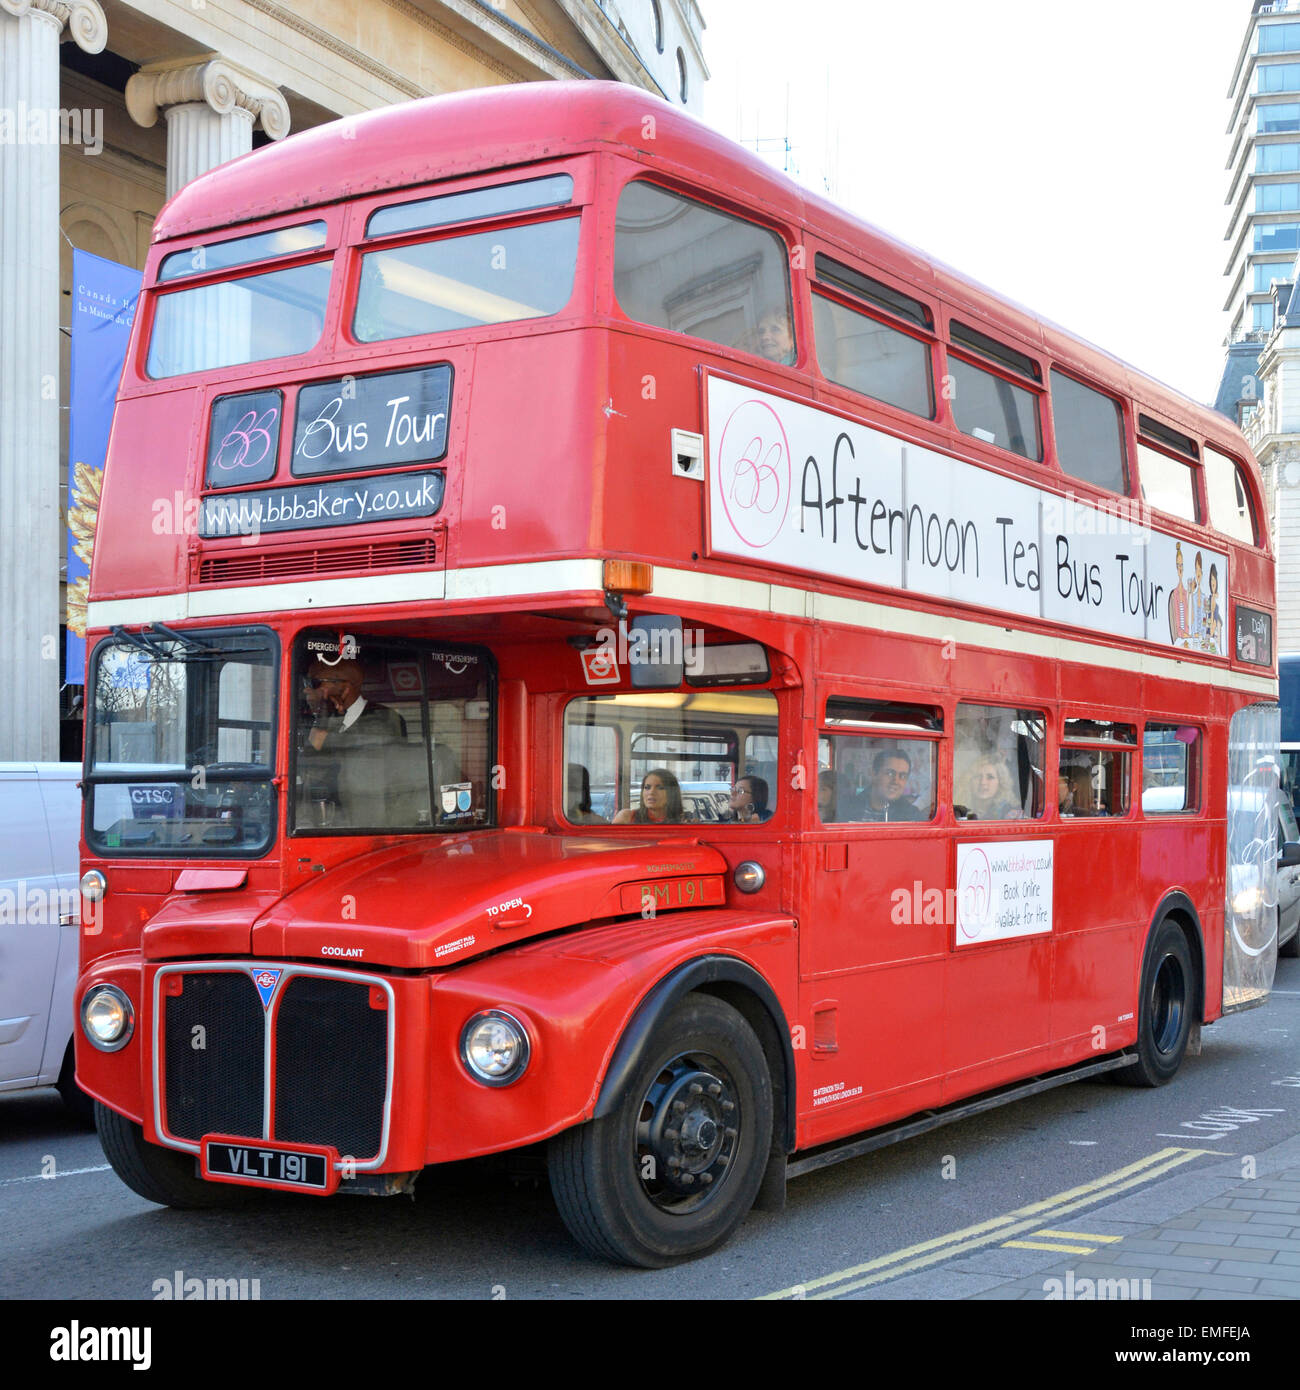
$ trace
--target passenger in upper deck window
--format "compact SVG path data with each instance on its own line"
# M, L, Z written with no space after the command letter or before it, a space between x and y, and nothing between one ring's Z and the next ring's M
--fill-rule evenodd
M781 364L791 364L795 358L794 343L788 312L784 308L775 306L767 309L760 315L755 334L755 352L769 360Z
M873 758L871 780L866 799L859 818L865 821L919 821L927 818L906 795L911 773L911 758L901 747L881 749Z
M686 820L680 784L672 772L665 768L655 768L646 773L641 786L641 806L620 811L614 818L614 824L655 824L680 823Z

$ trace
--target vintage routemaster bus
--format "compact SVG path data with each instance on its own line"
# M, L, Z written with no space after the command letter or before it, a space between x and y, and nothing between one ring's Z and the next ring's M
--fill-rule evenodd
M316 129L212 171L170 200L155 228L107 462L91 585L79 1067L112 1166L144 1198L185 1208L248 1195L241 1187L404 1193L430 1165L543 1146L560 1214L588 1251L637 1265L660 1266L717 1246L755 1205L780 1206L788 1177L1021 1092L1108 1070L1143 1086L1169 1081L1203 1025L1265 997L1272 981L1277 736L1273 566L1257 465L1229 423L809 194L681 112L622 86L546 83L433 98ZM1250 912L1229 901L1229 867L1257 873Z

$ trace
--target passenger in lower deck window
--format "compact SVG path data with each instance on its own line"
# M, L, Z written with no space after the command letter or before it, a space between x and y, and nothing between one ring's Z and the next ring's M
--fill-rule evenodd
M642 781L639 807L622 810L614 817L614 824L653 824L680 823L687 820L680 785L673 773L664 767L648 771Z
M568 763L567 768L567 787L565 817L572 824L597 824L604 825L609 823L605 817L595 813L592 806L589 771L584 764Z
M912 771L911 757L900 746L878 750L873 759L870 781L861 811L852 818L873 822L906 821L920 821L928 818L906 794Z
M1010 773L1000 758L986 757L976 761L969 772L960 806L954 807L960 818L983 820L1003 820L1020 818L1023 809L1012 794Z
M770 819L768 782L760 777L748 775L737 780L729 804L729 820L736 822L762 822Z
M1062 816L1087 817L1099 814L1094 805L1091 773L1088 766L1062 763L1058 783L1059 792L1058 809Z
M826 769L819 772L817 786L818 812L821 823L832 823L841 819L838 810L838 778L834 771Z

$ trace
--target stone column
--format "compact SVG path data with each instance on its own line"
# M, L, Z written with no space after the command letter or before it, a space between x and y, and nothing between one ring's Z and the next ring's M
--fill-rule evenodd
M160 110L164 111L168 131L166 192L169 198L188 182L224 162L251 151L253 128L259 118L268 137L278 141L289 132L290 118L287 102L278 88L220 58L214 57L206 61L147 65L128 80L125 95L128 112L137 123L148 128L155 124Z
M288 133L290 120L287 102L278 88L220 58L213 57L205 61L149 65L130 78L124 91L128 112L139 125L152 127L162 109L167 123L167 164L166 187L168 199L194 178L251 150L254 125L259 119L270 138L278 140ZM157 320L155 349L172 371L185 371L246 361L250 329L248 296L233 286L216 285L170 307L168 318Z
M100 52L106 44L107 24L98 0L0 0L0 658L5 674L0 690L0 760L57 760L59 747L59 483L64 463L59 456L59 263L60 73L58 51L64 28L85 52Z

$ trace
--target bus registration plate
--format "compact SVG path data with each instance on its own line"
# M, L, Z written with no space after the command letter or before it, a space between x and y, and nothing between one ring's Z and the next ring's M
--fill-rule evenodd
M251 1144L236 1137L208 1135L201 1140L201 1171L204 1178L216 1181L295 1190L323 1195L332 1193L338 1188L337 1154L331 1147L288 1146L271 1143Z

